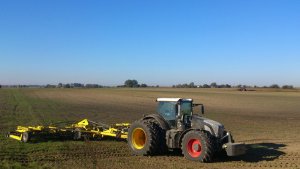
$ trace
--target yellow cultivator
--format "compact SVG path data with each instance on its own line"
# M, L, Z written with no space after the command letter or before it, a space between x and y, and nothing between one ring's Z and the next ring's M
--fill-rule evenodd
M83 119L77 123L67 125L62 127L58 127L57 125L41 126L17 126L17 130L7 133L7 137L18 140L23 142L27 142L35 138L47 139L47 138L70 139L78 140L85 139L101 139L105 137L109 137L119 139L127 139L128 131L129 126L130 128L130 123L122 123L116 124L109 126L105 124L99 123L94 122L87 119Z

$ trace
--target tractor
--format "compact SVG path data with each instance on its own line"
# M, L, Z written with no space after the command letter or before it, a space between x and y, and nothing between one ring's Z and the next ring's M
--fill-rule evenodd
M135 155L140 155L149 156L163 154L167 153L169 151L176 151L181 150L184 157L190 160L204 162L211 162L216 154L220 154L225 153L229 156L235 156L244 154L246 150L245 143L234 143L231 133L225 130L224 126L220 123L204 117L199 113L193 113L194 107L199 106L202 114L204 114L204 104L194 104L192 99L172 98L159 98L156 100L158 104L156 114L145 115L140 119L132 123L128 131L128 136L127 140L129 147Z

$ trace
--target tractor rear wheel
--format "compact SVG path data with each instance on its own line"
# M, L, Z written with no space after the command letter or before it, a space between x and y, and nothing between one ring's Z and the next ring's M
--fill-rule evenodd
M137 155L155 155L159 153L160 151L161 140L163 140L159 137L165 137L161 135L160 136L159 127L156 123L155 123L150 120L139 120L132 123L131 126L128 131L128 144L133 153Z
M213 154L213 146L211 138L207 132L201 131L192 130L185 134L182 140L182 144L181 147L184 157L190 160L197 161L205 162L209 162L212 160Z

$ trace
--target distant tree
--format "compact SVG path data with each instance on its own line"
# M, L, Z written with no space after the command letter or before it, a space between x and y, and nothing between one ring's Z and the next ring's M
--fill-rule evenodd
M273 84L269 86L271 87L269 88L280 88L279 85L275 84Z
M190 88L195 88L196 87L194 83L195 82L191 82L188 86Z
M140 87L148 87L147 84L141 84Z
M227 84L225 84L225 88L231 88L231 85Z
M231 85L227 84L220 84L222 85L217 85L218 88L231 88Z
M0 88L2 88L2 85L0 85Z
M66 84L65 83L64 88L71 88L71 85L70 84Z
M205 84L201 87L205 88L209 88L211 87L207 84Z
M218 86L216 82L212 82L214 83L211 83L210 87L213 88L217 88Z
M158 88L161 86L157 85L155 86Z
M48 84L44 87L47 88L55 88L57 86L49 84Z
M183 87L182 86L181 84L178 84L174 87L179 88Z
M84 87L84 85L80 83L73 83L69 86L72 88L79 88Z
M127 80L124 82L124 86L127 87L133 87L133 85L132 80Z
M282 89L293 89L295 88L291 85L284 85L283 84Z
M139 87L138 82L137 80L126 80L124 83L125 87L131 87L131 88L135 87Z
M63 86L63 84L62 83L58 83L57 87L60 88L64 87Z
M86 84L85 87L88 88L98 88L103 87L97 84Z

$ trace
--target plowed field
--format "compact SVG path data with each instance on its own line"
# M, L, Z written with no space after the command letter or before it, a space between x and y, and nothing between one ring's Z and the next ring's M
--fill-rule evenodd
M205 168L209 169L216 168L228 169L233 168L283 168L300 169L300 93L297 89L292 91L280 90L262 90L247 92L241 92L234 89L183 89L161 88L131 89L123 89L111 88L109 89L0 89L0 168L131 168ZM77 121L83 118L87 118L96 121L101 121L106 123L131 122L140 118L144 114L154 113L156 108L156 97L172 97L193 98L195 102L204 103L206 110L205 116L220 122L224 124L227 130L231 131L236 141L246 143L249 149L246 155L232 158L226 157L217 157L213 163L203 163L188 161L179 153L172 153L161 156L147 157L133 156L129 150L125 141L104 140L100 141L57 141L53 140L36 143L23 143L3 137L6 132L14 129L15 125L29 125L48 124L52 122L73 120Z

